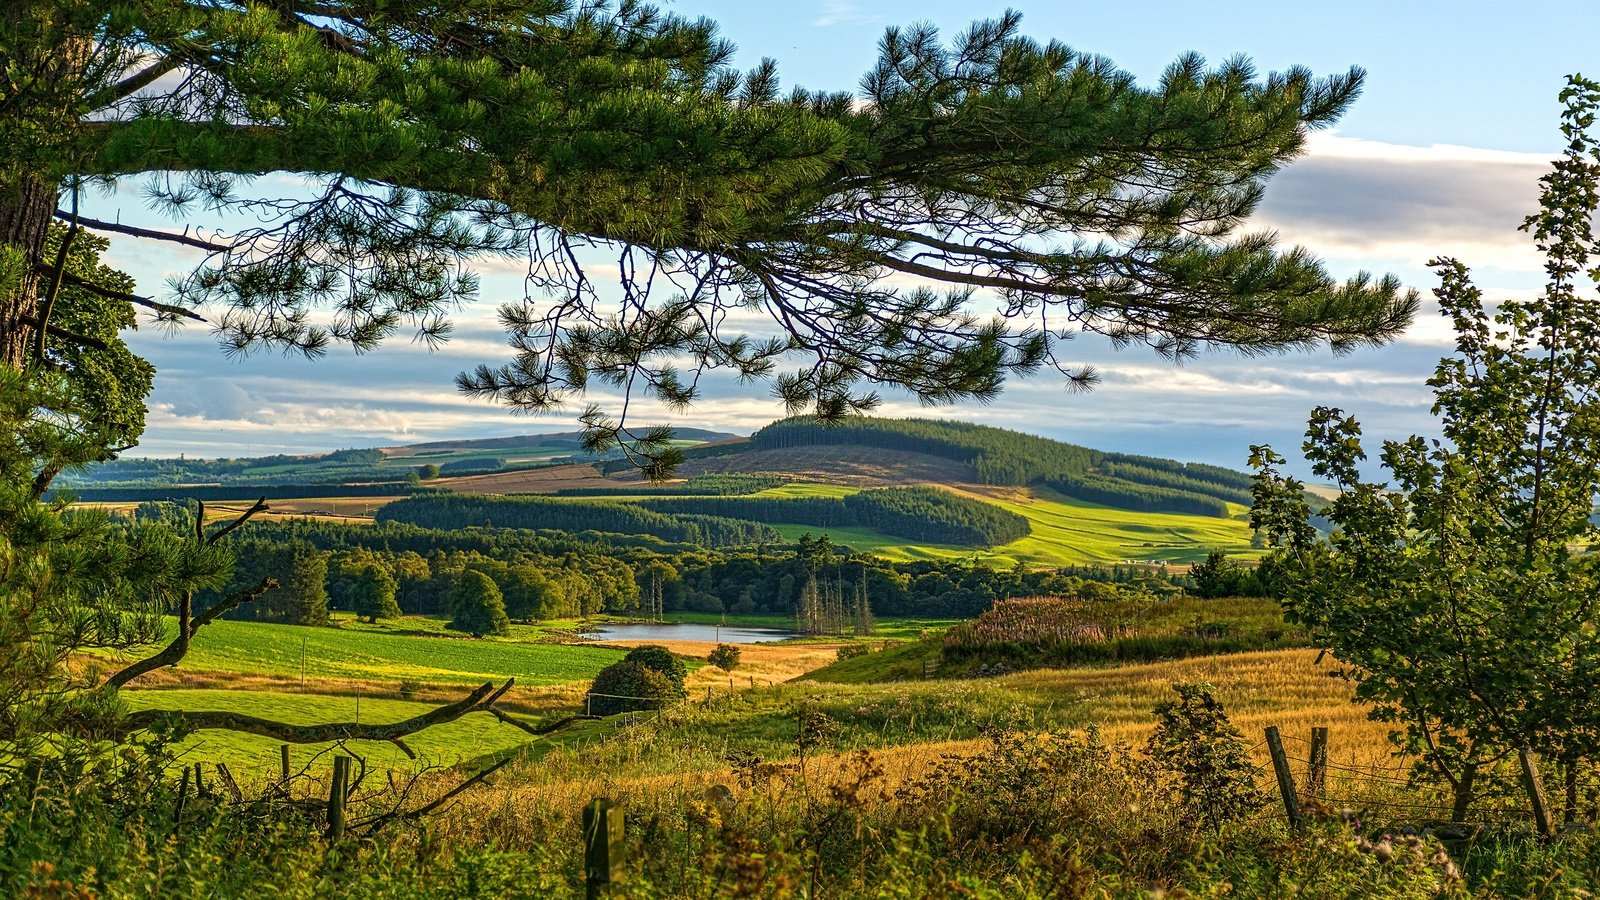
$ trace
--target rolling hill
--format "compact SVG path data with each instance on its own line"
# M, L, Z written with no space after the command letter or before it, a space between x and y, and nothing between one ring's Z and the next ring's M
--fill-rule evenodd
M601 531L727 546L795 540L808 533L895 561L975 559L994 565L1061 566L1135 561L1182 565L1199 561L1214 548L1248 556L1252 534L1247 522L1249 476L1242 472L1166 459L1106 452L998 428L938 420L863 418L832 426L795 418L771 423L747 439L698 429L682 433L688 459L678 480L657 486L643 481L626 461L572 461L576 433L437 442L300 457L271 457L254 460L130 460L122 474L167 472L168 483L154 490L162 498L190 496L211 501L269 495L289 511L325 511L313 498L344 497L378 519L442 528L481 526ZM84 501L135 501L146 498L138 488L103 489L105 480L77 490ZM441 476L418 486L397 478L428 462L440 466ZM208 474L212 481L183 483L173 476Z

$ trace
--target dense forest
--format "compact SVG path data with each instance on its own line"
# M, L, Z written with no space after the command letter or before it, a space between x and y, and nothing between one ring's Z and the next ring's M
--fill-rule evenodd
M987 548L1008 543L1031 533L1027 518L992 505L934 487L894 487L866 490L841 498L817 497L686 497L638 501L641 506L668 514L696 514L750 520L766 524L798 524L827 528L866 526L887 534L922 542Z
M390 503L377 512L377 522L400 522L440 529L468 528L476 526L521 529L549 529L582 533L587 531L654 536L666 540L700 545L713 548L780 542L781 538L774 530L752 521L697 514L668 514L621 502L566 500L535 496L499 496L430 492Z
M395 584L396 605L401 613L443 614L454 578L468 569L485 573L501 591L507 615L516 620L563 618L603 613L637 613L643 593L658 590L664 611L794 615L809 582L843 592L864 584L873 615L948 617L979 615L997 599L1046 593L1100 599L1165 596L1189 585L1188 577L1163 575L1146 569L1079 567L1054 571L991 568L965 561L893 563L838 547L825 536L728 551L642 540L636 544L616 543L614 536L507 528L434 529L396 522L360 527L309 519L258 523L228 541L238 559L230 585L197 597L199 609L270 576L280 585L231 616L307 624L325 623L329 609L358 611L357 583L368 566L378 566ZM145 503L132 515L183 524L193 513L182 503Z
M977 482L996 485L1047 484L1077 499L1130 509L1229 516L1226 503L1249 504L1250 475L1224 468L1135 455L1108 453L1005 429L941 420L853 417L837 423L820 423L813 419L800 417L777 421L757 431L746 445L728 445L689 451L690 458L728 453L738 446L767 450L834 445L864 446L927 454L969 465Z

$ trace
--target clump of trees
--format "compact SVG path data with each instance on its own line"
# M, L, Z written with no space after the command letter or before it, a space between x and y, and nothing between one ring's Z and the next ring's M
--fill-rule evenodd
M1358 421L1337 409L1319 408L1311 413L1304 450L1315 474L1340 486L1322 513L1335 528L1326 540L1315 530L1301 484L1281 471L1285 459L1266 446L1251 449L1258 473L1253 521L1269 536L1287 610L1339 659L1376 718L1394 723L1397 748L1417 760L1418 774L1448 787L1458 820L1485 789L1484 775L1526 751L1558 762L1564 776L1569 817L1600 749L1600 709L1591 698L1600 673L1600 569L1590 548L1600 537L1592 517L1600 473L1600 300L1580 287L1600 277L1592 265L1600 246L1591 227L1600 194L1600 146L1591 132L1600 103L1600 84L1575 76L1561 95L1566 152L1543 179L1540 209L1523 224L1545 256L1548 281L1539 297L1489 304L1462 263L1447 257L1433 261L1442 283L1434 292L1455 333L1455 353L1440 361L1430 381L1442 439L1385 440L1378 458L1389 480L1379 483L1362 477L1367 458Z

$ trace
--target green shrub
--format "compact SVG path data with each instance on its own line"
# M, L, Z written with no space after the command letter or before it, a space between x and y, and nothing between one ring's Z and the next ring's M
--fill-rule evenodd
M687 670L683 661L662 645L642 645L629 651L624 658L624 662L634 662L658 672L665 677L681 692L687 676Z
M1241 732L1230 722L1221 703L1215 699L1208 684L1174 684L1179 700L1158 705L1154 711L1159 722L1145 749L1157 767L1174 777L1180 817L1190 826L1207 826L1216 832L1262 807L1267 799L1256 785L1259 772L1249 757L1249 750Z
M727 644L718 644L716 648L708 655L707 662L724 670L730 672L739 665L742 653L738 646Z
M869 647L863 644L846 644L839 647L836 653L836 658L841 661L867 655L869 651Z
M625 659L602 670L591 683L588 709L592 714L601 716L634 711L657 709L670 702L682 698L684 693L681 683L674 683L666 674L639 661Z

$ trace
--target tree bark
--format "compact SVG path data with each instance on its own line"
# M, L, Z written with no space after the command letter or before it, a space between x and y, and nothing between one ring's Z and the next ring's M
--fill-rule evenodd
M38 315L40 274L35 264L41 260L45 238L56 207L57 186L36 175L23 175L13 180L0 182L0 246L18 251L27 265L19 279L0 295L0 365L19 370L26 365Z
M1455 822L1465 821L1473 798L1473 789L1476 779L1478 765L1470 762L1465 765L1455 786L1453 802L1452 817Z

